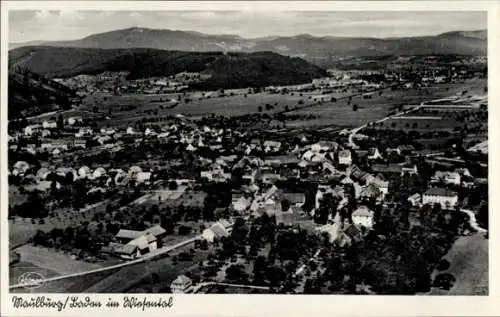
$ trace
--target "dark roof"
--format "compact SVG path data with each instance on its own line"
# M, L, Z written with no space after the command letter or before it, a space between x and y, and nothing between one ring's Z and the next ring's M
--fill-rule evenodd
M338 157L350 157L351 153L349 150L341 150L343 151L339 151L338 155L340 156Z
M301 161L296 157L291 155L283 155L281 156L273 156L265 157L264 160L267 161L279 161L280 164L297 164Z
M146 232L147 232L154 236L158 236L163 234L166 233L166 230L159 225L156 225L146 230Z
M283 193L283 198L289 201L293 204L301 203L305 202L305 194L303 193Z
M381 173L401 173L402 169L402 166L394 164L385 165L383 164L373 164L371 167L371 168L374 172Z
M423 194L426 195L437 196L452 197L457 195L457 193L448 189L444 188L434 187L429 189Z
M345 228L343 232L351 238L361 238L362 233L361 232L359 228L352 224Z
M124 229L120 229L118 233L116 234L116 238L132 239L131 240L138 238L145 233L142 231L130 230Z

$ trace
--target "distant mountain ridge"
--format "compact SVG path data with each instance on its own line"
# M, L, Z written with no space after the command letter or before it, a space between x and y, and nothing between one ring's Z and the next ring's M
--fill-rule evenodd
M487 30L448 32L433 36L402 37L396 38L373 38L324 36L320 37L304 34L293 36L271 36L262 38L248 39L235 35L212 35L189 31L168 30L143 28L135 27L91 35L78 40L47 42L36 42L36 45L63 47L95 48L106 49L148 48L166 50L191 51L203 52L224 51L247 52L270 51L285 55L301 57L322 66L328 61L346 56L359 57L363 56L404 55L443 55L447 54L466 55L487 55ZM29 45L29 43L18 43L9 45L11 49Z

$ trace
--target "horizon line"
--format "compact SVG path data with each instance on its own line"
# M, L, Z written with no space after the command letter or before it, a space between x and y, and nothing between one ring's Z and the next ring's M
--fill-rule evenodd
M450 33L459 32L487 32L489 29L478 29L464 30L462 29L452 30L444 32L432 34L427 34L407 36L374 37L350 36L322 35L313 35L309 33L300 33L292 35L271 35L256 37L244 37L237 34L222 33L218 34L210 33L205 33L191 30L173 29L164 28L166 29L135 26L109 30L91 34L83 37L70 39L52 40L34 40L22 42L8 42L9 45L14 44L23 44L33 42L51 42L74 41L82 40L88 37L119 31L135 29L141 29L157 31L167 31L191 33L196 33L201 35L214 36L232 36L247 40L256 40L268 38L280 38L304 36L308 36L316 38L344 38L373 39L387 40L394 39L409 38L428 37L437 36Z

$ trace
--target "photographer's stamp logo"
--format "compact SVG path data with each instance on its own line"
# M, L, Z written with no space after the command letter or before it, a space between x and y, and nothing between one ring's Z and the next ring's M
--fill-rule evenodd
M20 286L31 289L37 288L43 285L45 277L41 274L36 272L26 272L19 276L17 281Z

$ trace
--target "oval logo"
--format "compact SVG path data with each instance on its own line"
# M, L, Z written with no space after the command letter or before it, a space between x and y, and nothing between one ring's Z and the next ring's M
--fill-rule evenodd
M27 272L22 274L22 275L18 277L18 284L26 288L31 289L37 288L43 285L43 281L45 278L42 274L35 272Z

